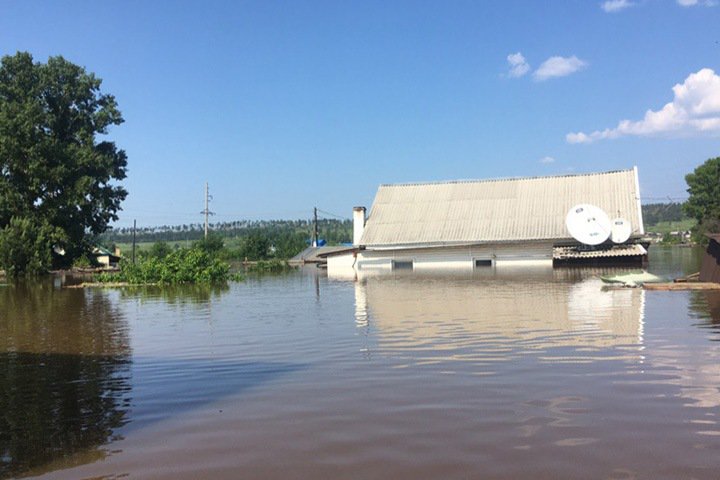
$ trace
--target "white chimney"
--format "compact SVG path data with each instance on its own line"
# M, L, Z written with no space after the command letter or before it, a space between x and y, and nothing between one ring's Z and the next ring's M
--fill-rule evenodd
M360 243L363 233L365 225L366 217L365 219L366 208L361 206L359 207L353 207L353 245L357 247Z

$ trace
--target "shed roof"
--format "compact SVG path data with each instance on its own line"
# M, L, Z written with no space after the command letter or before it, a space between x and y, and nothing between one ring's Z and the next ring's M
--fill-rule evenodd
M92 248L91 254L96 255L101 255L99 256L105 255L109 255L114 256L114 253L112 252L108 249L100 245L97 245Z
M637 168L625 170L589 174L507 179L385 185L379 186L360 244L366 246L443 245L475 243L529 241L536 240L573 240L565 227L565 218L570 208L579 203L593 204L601 208L612 218L619 216L630 221L635 236L644 234L639 198Z

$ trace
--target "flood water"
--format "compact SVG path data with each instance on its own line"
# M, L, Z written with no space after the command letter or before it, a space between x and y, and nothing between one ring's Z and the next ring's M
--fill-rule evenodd
M27 477L49 479L111 478L214 479L256 478L267 479L455 479L468 478L597 479L718 478L720 467L720 295L703 292L661 292L630 289L603 291L595 270L563 270L499 276L388 276L349 281L330 279L318 269L307 269L284 276L252 279L222 288L62 289L59 279L32 286L0 286L0 478ZM698 271L699 250L651 247L651 271L671 276Z

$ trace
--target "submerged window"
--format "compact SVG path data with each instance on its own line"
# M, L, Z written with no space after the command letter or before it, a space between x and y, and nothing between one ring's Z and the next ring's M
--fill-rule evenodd
M413 261L411 260L395 260L392 262L392 266L393 270L413 270Z
M493 263L491 259L476 259L475 262L475 267L492 267Z

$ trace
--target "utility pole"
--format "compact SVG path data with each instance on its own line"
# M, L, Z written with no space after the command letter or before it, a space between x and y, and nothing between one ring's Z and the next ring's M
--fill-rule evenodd
M207 239L208 233L208 226L209 204L209 189L208 182L206 182L205 187L205 208L204 212L205 214L204 231L204 235L205 239Z
M213 198L209 194L209 189L208 182L206 182L205 187L205 209L199 213L204 214L204 238L207 239L208 233L209 223L208 219L209 215L214 215L214 213L209 210L209 201Z
M315 207L314 210L314 223L313 238L313 242L312 246L314 247L318 247L318 240L319 242L318 233L318 224L317 211L317 207Z
M134 220L133 226L133 230L132 257L132 261L133 265L135 264L135 260L136 240L136 220Z

